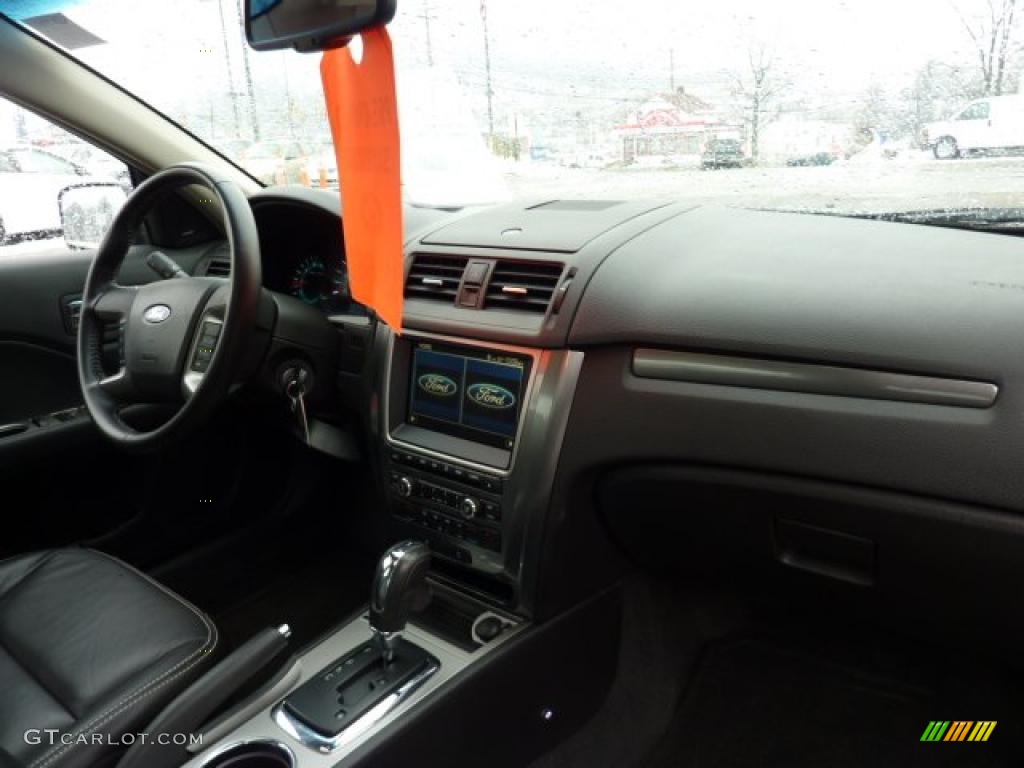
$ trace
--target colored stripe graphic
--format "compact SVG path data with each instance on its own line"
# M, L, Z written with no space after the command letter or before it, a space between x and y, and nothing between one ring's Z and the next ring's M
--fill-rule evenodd
M949 726L949 721L930 721L920 741L937 741L941 740Z
M998 721L930 721L919 740L923 742L935 742L939 741L954 742L961 742L968 741L977 742L988 741Z

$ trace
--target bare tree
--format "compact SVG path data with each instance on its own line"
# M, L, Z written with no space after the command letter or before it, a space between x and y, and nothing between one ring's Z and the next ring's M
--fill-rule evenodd
M744 119L748 126L750 139L751 157L752 162L757 163L760 152L760 141L763 127L778 116L777 101L788 85L780 73L777 60L764 44L759 43L750 45L748 52L748 68L741 72L734 74L734 94L743 101Z
M986 11L969 18L954 2L953 6L972 42L979 62L984 87L985 95L1001 95L1005 84L1007 62L1010 52L1016 18L1016 10L1017 0L986 0Z

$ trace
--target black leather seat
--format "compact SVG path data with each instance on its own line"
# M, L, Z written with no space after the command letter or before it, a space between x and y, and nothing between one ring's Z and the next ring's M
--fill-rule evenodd
M124 734L137 734L171 699L207 669L217 645L217 629L207 616L150 578L112 557L87 549L61 549L0 561L0 766L19 765L28 768L82 768L110 764L123 749ZM51 738L46 729L58 730Z

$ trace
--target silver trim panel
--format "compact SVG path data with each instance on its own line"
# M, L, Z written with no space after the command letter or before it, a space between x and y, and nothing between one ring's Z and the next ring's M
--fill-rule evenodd
M283 701L275 706L272 712L273 721L290 736L310 748L324 754L330 754L376 728L380 722L406 700L440 669L440 664L431 661L423 670L380 702L336 736L327 737L312 729L290 715L284 708Z
M507 642L528 628L527 623L513 625L492 642L469 653L411 623L407 628L405 637L425 650L439 662L439 668L397 705L357 732L351 728L346 730L346 742L330 754L306 743L281 727L274 714L284 697L269 704L254 716L223 737L223 741L205 745L205 749L182 768L201 768L228 746L234 746L241 742L280 741L295 754L295 768L346 768L351 765L353 752L386 727L419 708L429 706L432 701L441 696L453 681ZM296 688L327 666L373 637L365 615L361 614L300 655L300 679L293 683Z
M908 402L969 408L989 408L996 402L998 387L991 383L834 366L745 358L708 354L640 348L633 351L632 370L634 375L641 378L869 399Z

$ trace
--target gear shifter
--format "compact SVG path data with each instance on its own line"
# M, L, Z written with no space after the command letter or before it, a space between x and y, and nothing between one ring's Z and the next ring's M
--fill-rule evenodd
M274 721L295 738L325 753L337 748L344 731L372 713L378 719L395 707L441 668L441 662L424 649L400 637L411 612L425 608L430 598L426 577L430 562L430 551L425 543L409 540L392 546L381 559L375 572L370 603L369 622L373 637L360 643L292 691L275 709Z
M398 640L405 628L410 612L424 609L431 598L426 578L430 563L430 550L426 543L408 540L390 547L380 559L374 577L371 593L369 616L369 623L385 664L392 662Z

